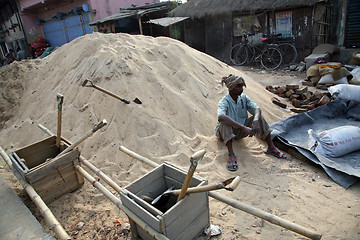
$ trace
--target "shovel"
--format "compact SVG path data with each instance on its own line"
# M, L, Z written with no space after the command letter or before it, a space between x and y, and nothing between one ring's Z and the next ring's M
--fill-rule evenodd
M92 87L96 89L113 97L127 104L130 104L130 101L127 100L118 96L111 92L93 84L89 79L85 79L84 81L83 79L82 86L85 87ZM137 97L134 101L135 103L140 104L142 103ZM90 83L90 85L87 85L87 83Z
M107 124L107 121L105 119L100 122L92 129L79 139L75 142L69 146L58 155L57 157L59 157L72 150L73 149L86 139L90 137L98 130Z
M190 159L190 166L182 187L179 195L177 201L178 203L186 194L187 190L189 186L193 175L198 164L202 159L206 152L204 149L193 154L193 155Z
M239 176L231 178L230 178L218 184L215 184L203 186L188 188L186 192L186 194L190 194L197 193L213 191L214 190L225 189L229 191L234 191L239 184L241 180ZM173 190L173 186L160 195L153 200L151 198L151 204L153 205L157 203L163 196L172 195L180 195L181 191L180 189L176 190ZM150 201L150 198L146 196L142 196L143 200Z

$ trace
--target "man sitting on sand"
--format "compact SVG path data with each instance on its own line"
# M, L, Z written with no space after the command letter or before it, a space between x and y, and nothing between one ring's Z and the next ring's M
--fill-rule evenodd
M228 170L232 171L236 171L238 167L237 159L234 153L232 143L233 145L233 139L237 139L249 136L250 137L256 135L261 139L266 141L268 148L265 153L273 155L279 158L286 158L286 155L280 152L278 148L276 148L271 138L271 130L267 122L261 115L261 110L247 95L243 93L243 87L246 87L244 78L229 74L231 75L222 78L222 86L224 83L230 92L219 101L217 113L218 117L218 123L215 129L217 137L226 144L228 151L229 157L227 165ZM247 111L253 115L249 119Z

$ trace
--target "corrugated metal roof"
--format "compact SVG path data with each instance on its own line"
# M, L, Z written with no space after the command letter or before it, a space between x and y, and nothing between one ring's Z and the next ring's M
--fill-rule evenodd
M169 12L169 16L176 17L182 17L201 18L207 16L212 16L231 13L232 12L245 12L260 11L272 9L279 9L294 8L306 6L312 6L319 2L324 2L327 0L255 0L257 1L251 0L191 0L177 7L173 10Z
M160 11L165 9L168 8L168 5L162 5L158 7L146 8L141 8L139 7L133 10L123 9L118 13L114 14L110 16L97 21L91 22L90 25L94 25L103 23L111 21L115 21L124 18L131 17L135 17L144 15L149 13L154 12Z
M175 24L175 23L183 21L189 18L190 17L167 17L165 18L153 19L147 22L150 23L151 23L159 25L166 27L170 25Z

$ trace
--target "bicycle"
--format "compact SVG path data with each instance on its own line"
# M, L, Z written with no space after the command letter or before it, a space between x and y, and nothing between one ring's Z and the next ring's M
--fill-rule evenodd
M244 33L242 39L243 42L232 47L230 54L230 59L233 64L239 66L249 63L254 62L260 61L261 65L268 70L275 70L281 65L282 61L282 54L280 49L279 49L277 44L267 44L261 37L262 43L261 47L254 45L249 43L248 37L255 34L248 34Z
M297 50L294 45L294 38L292 37L282 37L281 33L277 34L273 34L263 35L263 40L267 43L274 44L278 44L278 46L282 53L283 57L283 64L291 65L292 64L297 60L297 56L298 56Z

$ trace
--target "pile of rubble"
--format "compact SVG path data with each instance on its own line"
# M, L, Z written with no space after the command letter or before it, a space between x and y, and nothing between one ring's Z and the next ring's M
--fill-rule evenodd
M329 92L321 92L317 90L313 92L308 90L307 86L300 87L299 85L287 85L285 86L279 86L275 87L271 86L266 86L267 90L279 96L280 97L289 99L291 103L295 108L291 108L290 110L297 113L305 112L313 109L317 107L328 103L333 100ZM282 101L275 97L273 97L272 100L273 103L283 108L287 108L287 104L283 103Z

